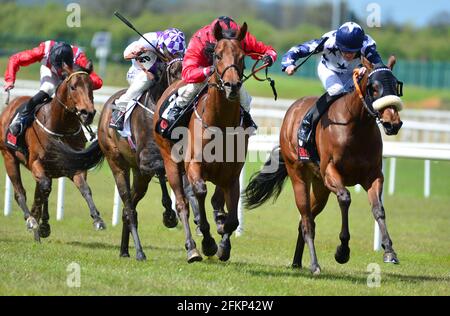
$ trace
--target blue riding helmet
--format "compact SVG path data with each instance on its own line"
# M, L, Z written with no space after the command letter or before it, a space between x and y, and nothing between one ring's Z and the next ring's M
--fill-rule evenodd
M351 22L347 22L340 26L336 33L336 46L343 52L355 52L359 51L362 47L365 36L365 32L357 23Z

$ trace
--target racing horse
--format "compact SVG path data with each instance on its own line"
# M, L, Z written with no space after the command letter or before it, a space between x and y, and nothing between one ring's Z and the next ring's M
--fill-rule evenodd
M23 211L27 229L33 231L35 240L40 242L40 237L47 238L51 232L49 223L48 198L51 191L52 178L69 177L78 188L88 205L95 229L99 230L107 228L94 203L91 191L86 181L87 175L87 169L81 169L70 171L62 167L65 162L50 158L48 150L56 150L52 144L56 140L64 143L71 148L80 150L84 148L87 141L81 126L91 124L96 112L94 108L92 86L89 76L92 68L90 63L86 69L79 68L71 69L64 64L65 78L56 90L54 99L40 107L34 112L35 118L32 124L24 133L25 151L14 151L8 148L5 143L5 137L10 121L20 106L30 98L25 96L14 98L0 116L0 149L2 153L6 170L14 188L15 199ZM26 193L21 180L20 163L30 170L36 183L35 193L33 205L30 212L27 206L26 199Z
M298 231L298 237L292 267L301 267L305 241L308 246L311 259L311 272L316 275L321 273L314 246L315 228L314 218L324 209L331 191L336 195L341 210L342 224L339 237L341 242L335 253L335 260L342 264L348 262L350 255L349 241L348 212L351 201L350 193L345 187L360 184L367 192L373 215L381 230L384 262L395 263L399 262L386 226L385 213L381 198L384 180L382 170L382 140L380 130L377 123L381 123L387 135L396 135L403 124L398 113L402 108L402 83L397 80L392 72L396 57L391 56L387 66L375 68L364 58L363 63L367 70L363 76L359 78L357 69L353 72L354 90L335 101L321 118L317 126L315 139L320 159L320 163L304 163L298 160L297 151L297 132L303 117L309 108L317 101L318 97L305 97L294 102L288 110L282 123L279 148L275 148L262 170L252 176L244 194L245 204L248 208L256 208L272 197L277 198L281 192L284 181L289 176L293 187L296 204L301 216Z
M217 254L220 260L225 261L230 258L231 248L230 237L232 233L238 226L237 210L239 197L239 175L244 164L247 151L248 134L244 133L244 138L239 147L236 141L230 149L221 142L215 149L215 159L209 160L197 156L213 145L211 137L205 136L210 132L218 131L222 135L229 128L235 129L241 126L241 114L239 96L239 90L242 84L244 65L244 53L240 43L245 37L248 25L244 23L234 38L225 38L219 23L214 26L214 35L217 42L214 48L213 60L214 72L208 79L207 92L198 97L198 103L194 112L189 118L188 131L182 138L182 142L174 143L162 137L156 130L160 114L160 108L166 101L185 82L179 81L168 88L160 99L155 112L154 125L155 140L159 147L163 158L168 180L176 196L176 208L183 225L185 233L185 245L188 263L202 260L202 256L198 250L192 236L189 224L189 210L183 190L182 174L186 173L199 205L200 230L203 236L202 245L202 252L208 257ZM205 203L207 193L206 180L211 182L217 186L212 199L213 209L220 210L225 203L229 212L223 222L216 221L218 233L223 237L218 247L210 232L210 226L206 218ZM180 143L182 154L177 157L172 157L172 152L180 152Z

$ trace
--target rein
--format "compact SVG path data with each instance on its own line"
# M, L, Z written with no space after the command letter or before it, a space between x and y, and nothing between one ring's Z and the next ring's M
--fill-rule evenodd
M360 99L364 107L368 112L371 117L375 118L378 124L379 122L380 124L381 120L379 112L373 109L373 107L368 105L366 102L360 86L358 78L359 68L357 68L353 70L353 80L356 92ZM368 76L372 75L372 71Z

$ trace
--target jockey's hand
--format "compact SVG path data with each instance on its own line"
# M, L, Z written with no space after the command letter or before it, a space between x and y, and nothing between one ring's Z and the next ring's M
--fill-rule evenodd
M262 60L265 65L266 63L269 67L273 64L273 60L271 56L266 54L266 55L263 56L261 60Z
M295 72L295 65L292 65L288 66L285 70L285 72L288 73L286 74L290 76L294 74Z
M365 72L366 74L367 69L366 67L362 67L359 69L358 76L360 77L364 76Z
M4 91L7 92L12 89L14 88L14 83L12 82L6 82L4 86Z
M137 46L132 50L132 54L136 56L139 56L145 52L149 51L149 49L143 46Z

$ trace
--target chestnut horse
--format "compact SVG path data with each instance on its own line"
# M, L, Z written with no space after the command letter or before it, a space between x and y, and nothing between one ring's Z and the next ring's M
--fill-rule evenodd
M266 202L271 196L278 197L285 179L289 175L293 187L296 204L301 216L298 231L298 238L292 267L301 267L302 257L305 241L309 248L311 259L311 273L319 274L320 270L314 245L315 229L314 219L324 209L331 191L336 195L341 210L342 222L340 237L341 243L337 248L335 255L336 261L342 264L347 262L350 256L349 239L348 212L351 201L350 194L346 187L360 184L367 191L373 214L381 230L385 262L399 263L386 227L384 207L381 198L384 180L382 170L382 139L377 122L381 122L387 135L396 135L402 124L398 112L402 106L399 88L400 84L391 72L396 59L392 56L389 60L387 68L383 67L375 69L366 59L362 61L368 72L361 78L357 78L357 69L354 73L355 91L344 96L334 102L320 120L317 127L315 138L321 163L304 163L298 160L297 151L297 132L303 117L309 108L317 101L318 97L305 97L298 100L287 111L281 128L280 141L280 149L276 148L262 170L253 176L245 192L245 203L247 207L254 208Z
M240 41L244 39L247 29L247 23L243 24L235 38L224 38L219 22L214 26L214 35L217 41L213 56L215 71L208 79L208 88L206 93L200 97L195 113L191 115L189 123L189 131L183 138L187 145L183 150L183 157L176 157L172 158L171 153L177 146L165 139L155 131L155 140L159 146L163 158L168 180L176 196L176 208L185 230L185 245L187 252L187 259L188 263L203 260L192 237L189 222L189 210L182 188L182 175L185 171L198 201L200 216L200 230L203 234L202 247L203 253L207 256L217 255L221 261L229 260L231 250L230 235L238 226L237 210L239 197L239 176L244 163L247 150L248 135L244 135L239 149L235 143L231 149L227 149L222 142L215 148L216 159L211 161L198 157L207 147L212 145L211 137L202 137L210 131L214 130L224 134L227 128L233 129L240 127L240 109L239 90L241 86L244 67L244 52L241 47ZM216 185L216 190L212 198L212 203L215 210L221 210L224 201L229 212L223 224L218 224L218 233L223 236L218 248L210 232L210 227L205 214L205 200L207 193L206 180ZM155 129L159 116L159 109L167 97L184 83L179 81L167 89L158 103L154 121ZM242 158L237 159L235 153Z
M48 198L51 191L52 179L65 176L70 178L77 187L88 204L95 229L100 230L106 227L93 201L91 191L86 181L87 174L86 169L81 169L70 172L62 167L62 162L48 157L48 151L53 146L49 145L55 138L74 149L83 149L87 141L83 132L82 125L88 125L92 123L95 113L93 101L92 83L89 77L90 69L78 69L74 71L64 65L64 71L68 77L57 87L53 100L39 108L35 114L35 119L30 127L25 132L24 137L27 148L28 156L19 151L13 151L7 147L4 141L9 124L18 107L31 98L29 97L19 97L13 100L1 115L0 120L1 127L0 132L0 149L4 158L6 170L14 188L15 198L24 214L27 228L33 231L35 240L40 241L40 237L47 238L50 234L48 206ZM31 211L27 207L25 190L22 183L20 172L20 163L30 170L36 182L34 201Z

